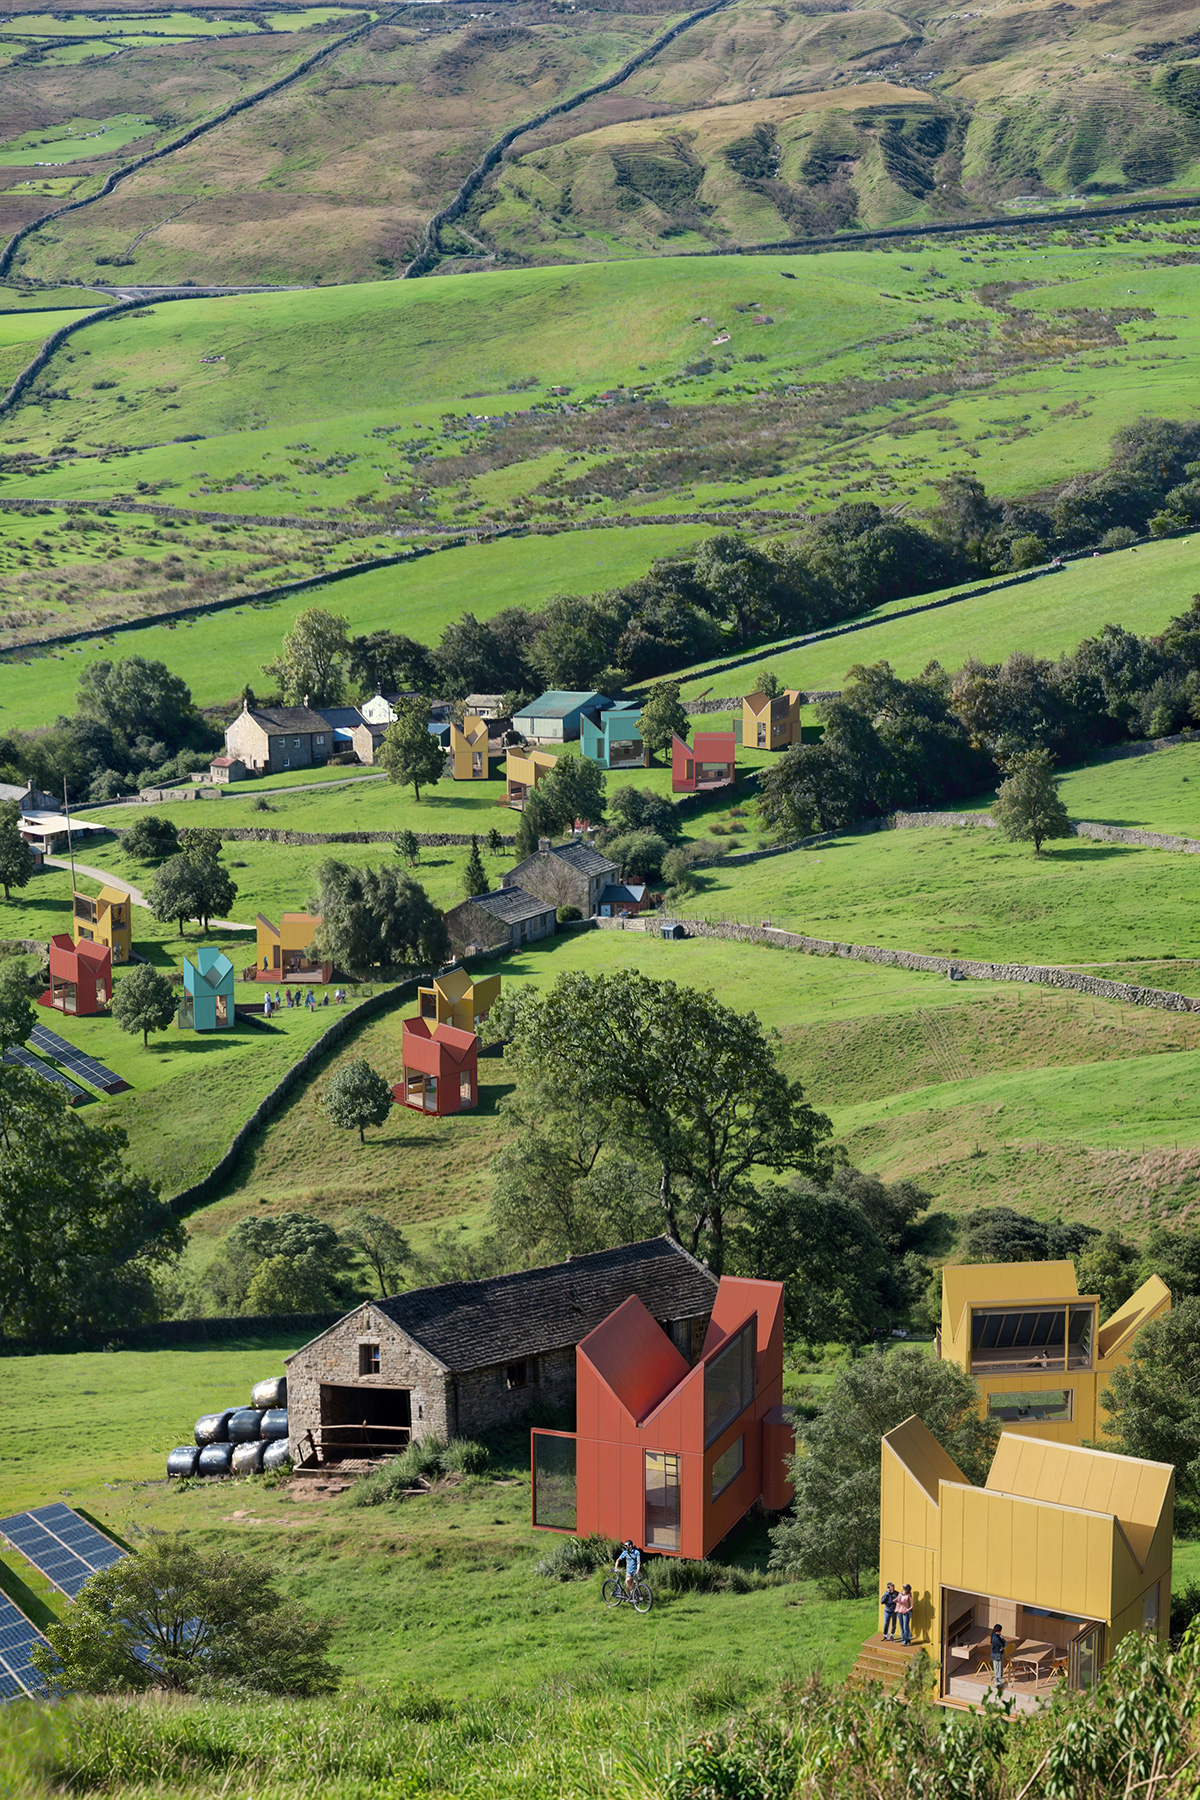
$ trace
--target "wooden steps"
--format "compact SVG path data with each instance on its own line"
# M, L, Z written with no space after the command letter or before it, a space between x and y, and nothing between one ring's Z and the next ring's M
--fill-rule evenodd
M913 1662L923 1649L928 1653L928 1646L917 1644L902 1646L898 1639L884 1639L881 1633L876 1633L865 1641L847 1680L848 1685L877 1684L887 1691L895 1691L900 1688Z

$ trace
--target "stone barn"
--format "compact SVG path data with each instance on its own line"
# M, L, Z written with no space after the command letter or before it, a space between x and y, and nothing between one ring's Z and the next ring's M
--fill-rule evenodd
M290 1447L297 1465L377 1457L399 1451L409 1439L471 1437L522 1419L539 1406L574 1408L577 1344L632 1295L636 1296L690 1363L700 1354L718 1286L711 1273L669 1237L662 1237L482 1281L448 1283L365 1303L287 1359Z

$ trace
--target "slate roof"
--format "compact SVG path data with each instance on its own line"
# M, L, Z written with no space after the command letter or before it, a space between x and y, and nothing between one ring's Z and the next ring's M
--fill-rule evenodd
M490 893L472 897L469 903L482 908L494 917L511 924L556 911L554 905L535 896L516 885Z
M374 1306L452 1371L465 1371L508 1362L577 1344L634 1293L657 1320L688 1318L711 1311L718 1286L715 1277L669 1237L663 1236L543 1267L483 1281L450 1283L374 1301Z
M326 734L331 728L326 717L321 713L309 707L297 706L293 707L256 707L247 709L249 716L267 732L315 733Z
M600 893L600 904L641 904L645 897L647 889L645 884L609 883Z
M549 852L585 876L614 874L617 870L617 864L589 845L579 842L575 842L551 847Z
M356 706L346 706L320 708L320 715L332 729L353 729L364 722L360 709Z

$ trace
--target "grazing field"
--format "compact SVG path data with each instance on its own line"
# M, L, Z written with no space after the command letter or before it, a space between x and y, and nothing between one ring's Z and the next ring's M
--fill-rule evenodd
M1176 746L1144 756L1116 758L1066 772L1059 783L1059 794L1072 818L1091 820L1116 826L1140 828L1200 840L1200 743Z
M908 619L893 616L908 606L923 605L943 597L939 592L901 601L867 616L864 628L793 649L774 651L769 647L729 672L686 676L681 690L686 700L706 691L751 692L764 669L775 670L783 684L809 690L837 689L850 666L887 660L898 675L913 678L933 659L952 672L971 656L986 662L1001 662L1014 651L1053 659L1112 622L1144 635L1161 630L1171 616L1186 611L1200 580L1200 535L1143 544L1136 549L1083 558L1021 585L1002 587Z

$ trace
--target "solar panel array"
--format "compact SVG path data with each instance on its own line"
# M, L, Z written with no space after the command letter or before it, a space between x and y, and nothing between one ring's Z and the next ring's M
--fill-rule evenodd
M20 1045L10 1047L4 1054L3 1061L8 1064L21 1066L64 1090L68 1103L74 1106L89 1098L85 1089L79 1086L64 1073L48 1064Z
M46 1639L7 1596L0 1592L0 1702L32 1695L41 1695L44 1691L43 1677L30 1665L29 1654L35 1645L46 1645Z
M73 1600L91 1575L121 1560L128 1553L62 1502L0 1519L0 1533L64 1594Z
M30 1035L30 1041L35 1048L52 1057L73 1075L104 1092L113 1093L124 1091L130 1084L97 1060L44 1026L36 1025Z

